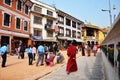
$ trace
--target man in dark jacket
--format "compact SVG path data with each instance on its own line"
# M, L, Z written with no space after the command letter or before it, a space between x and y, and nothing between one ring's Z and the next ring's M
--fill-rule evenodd
M24 54L26 47L24 44L22 44L20 50L20 52L21 56L20 54L22 60L23 58L24 60Z

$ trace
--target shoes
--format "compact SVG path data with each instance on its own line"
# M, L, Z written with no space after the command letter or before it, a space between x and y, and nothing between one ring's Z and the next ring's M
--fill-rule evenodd
M41 64L42 67L44 64Z
M67 72L68 76L70 73L71 72Z
M28 64L31 65L33 64Z
M36 63L36 66L38 66L38 63Z
M3 68L7 66L2 66L2 68Z

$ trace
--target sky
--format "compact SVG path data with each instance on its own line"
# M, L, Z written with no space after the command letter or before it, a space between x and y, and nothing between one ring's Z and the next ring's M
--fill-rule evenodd
M76 18L84 22L85 23L91 23L95 25L100 26L102 28L109 26L110 26L110 19L109 12L107 11L101 11L101 9L107 10L111 10L109 8L109 0L38 0L49 5L55 5L57 9L59 9L65 12L66 13L67 13ZM116 17L120 12L120 0L110 0L111 6L112 21L114 24L114 14L116 14ZM116 7L116 8L117 9L113 10L113 5L117 6Z

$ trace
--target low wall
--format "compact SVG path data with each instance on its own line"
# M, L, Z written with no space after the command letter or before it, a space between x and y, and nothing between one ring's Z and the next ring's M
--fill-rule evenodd
M111 65L111 64L105 55L104 52L100 52L102 53L102 57L104 69L105 70L104 73L105 71L105 76L106 80L119 80L119 76L116 74L118 73L116 69L115 71L115 67Z

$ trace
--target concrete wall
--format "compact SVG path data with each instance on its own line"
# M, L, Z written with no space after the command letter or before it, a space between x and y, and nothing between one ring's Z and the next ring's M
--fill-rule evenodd
M120 70L119 69L120 65L119 67L120 62L117 61L118 51L117 46L120 41L120 30L119 32L120 26L120 14L119 14L114 23L111 29L107 35L105 39L102 44L102 45L106 45L107 47L106 47L108 51L108 46L108 45L113 44L114 45L113 50L114 48L114 57L113 55L114 59L114 66L110 64L110 61L108 60L108 56L105 56L104 52L102 52L102 56L105 70L107 80L120 80L120 78L118 77L120 77L118 73L119 73ZM108 52L107 53L108 55Z

